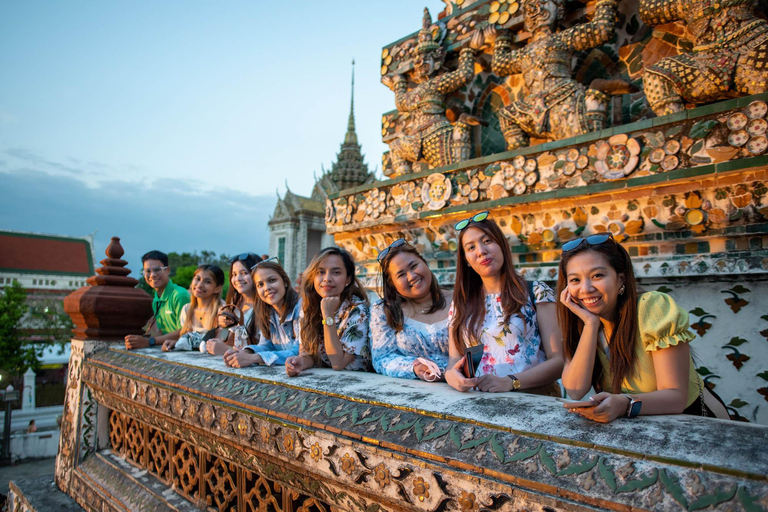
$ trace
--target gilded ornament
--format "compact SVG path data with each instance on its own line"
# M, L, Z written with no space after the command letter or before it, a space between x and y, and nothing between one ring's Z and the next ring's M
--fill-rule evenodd
M420 502L423 502L430 497L429 489L430 486L429 483L424 480L423 477L418 477L414 479L413 488L413 494L417 497Z
M318 442L314 442L310 448L310 454L311 458L316 462L320 462L319 461L322 457L322 453L321 448Z
M290 434L285 434L283 437L282 441L283 447L286 452L292 452L294 447L294 437Z
M384 487L390 483L390 472L382 462L373 468L374 479L380 487Z
M345 453L341 460L342 466L342 470L351 476L351 475L355 470L355 460L351 457L349 453Z
M459 505L462 512L471 512L477 509L477 503L475 494L470 492L464 491L462 490L458 500Z

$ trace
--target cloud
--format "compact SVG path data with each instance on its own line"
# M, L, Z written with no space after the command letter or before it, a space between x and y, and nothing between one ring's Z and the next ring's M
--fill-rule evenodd
M267 254L269 238L267 222L277 202L274 195L251 195L238 191L222 189L214 192L204 191L189 182L165 179L146 184L142 182L106 181L90 187L77 178L65 175L53 175L37 170L25 169L0 173L0 187L4 192L0 207L0 229L5 229L75 236L82 236L97 231L94 242L97 259L101 259L111 236L120 236L133 276L137 278L141 254L152 249L181 252L209 250L218 253L234 254L247 251Z
M34 151L23 148L9 148L4 151L4 153L24 162L40 167L46 167L66 172L72 174L79 175L83 174L83 170L77 167L58 162L48 160Z

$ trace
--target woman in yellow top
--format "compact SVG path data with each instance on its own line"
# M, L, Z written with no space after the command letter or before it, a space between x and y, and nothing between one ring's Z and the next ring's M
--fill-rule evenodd
M728 414L722 401L705 387L694 367L688 344L695 336L689 329L688 313L678 306L670 296L659 292L639 293L628 252L608 234L598 234L565 243L559 267L558 290L558 318L564 338L565 366L561 380L570 397L579 400L594 386L598 393L585 402L565 404L566 408L589 419L606 423L623 416L671 414L690 414L728 419Z

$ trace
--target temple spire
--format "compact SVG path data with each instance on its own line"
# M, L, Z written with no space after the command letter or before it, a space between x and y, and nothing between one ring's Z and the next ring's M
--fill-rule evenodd
M339 152L336 161L332 163L332 168L328 174L331 181L335 184L336 190L342 190L365 183L369 180L373 180L373 175L369 171L362 155L355 128L354 115L354 59L352 65L351 94L350 111L347 131Z
M355 62L353 58L352 63L351 95L350 113L349 116L347 132L345 138L345 144L356 144L358 143L356 134L354 116L354 68Z

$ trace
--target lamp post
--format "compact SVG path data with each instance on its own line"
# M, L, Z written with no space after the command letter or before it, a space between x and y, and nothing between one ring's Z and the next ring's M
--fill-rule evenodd
M2 453L0 457L0 466L5 466L10 465L11 461L10 452L11 424L12 403L19 399L19 392L15 390L11 384L4 391L0 391L2 399L5 404L4 430L3 435Z

